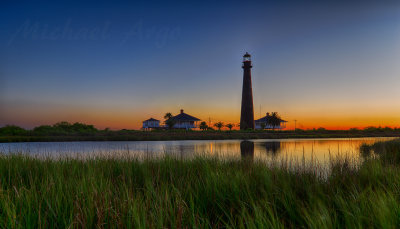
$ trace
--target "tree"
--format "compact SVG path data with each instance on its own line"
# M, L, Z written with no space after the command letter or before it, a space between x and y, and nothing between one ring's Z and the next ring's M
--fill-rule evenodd
M71 124L70 123L63 121L65 122L59 122L51 126L47 125L38 126L33 129L33 133L41 135L60 135L79 134L83 134L85 135L97 132L98 130L92 125L81 123L75 122L77 123Z
M261 125L261 130L264 130L266 126L267 125L263 122L261 122L260 127Z
M234 124L230 123L229 123L225 125L227 126L225 127L229 128L230 132L234 126Z
M205 121L204 121L200 123L199 128L204 131L204 130L208 129L208 126Z
M82 123L77 122L73 124L70 127L69 131L77 133L93 133L99 131L92 125L90 125Z
M0 129L0 135L8 136L12 135L16 136L17 135L23 135L27 133L28 132L24 129L20 127L13 125L8 125L1 128Z
M167 120L173 117L173 115L169 112L164 115L164 119Z
M164 115L165 122L164 123L169 127L167 128L172 129L176 122L173 118L173 115L169 112Z
M281 119L277 112L272 112L272 113L268 121L268 124L271 125L273 130L275 130L276 127L280 126L281 122Z
M217 128L218 128L219 132L224 125L223 122L218 122L213 125Z
M54 132L55 132L53 127L49 125L42 125L37 127L36 126L33 130L33 133L41 135L47 135L54 134Z

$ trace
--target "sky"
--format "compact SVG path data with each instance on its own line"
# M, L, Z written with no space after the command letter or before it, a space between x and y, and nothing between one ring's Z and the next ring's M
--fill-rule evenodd
M230 123L238 123L240 119L241 96L243 72L241 65L243 53L248 52L252 55L252 72L255 119L259 118L267 112L278 112L284 120L288 120L288 129L293 129L295 119L298 128L311 128L344 129L356 127L379 126L400 127L400 2L387 0L377 1L345 0L325 1L147 1L31 1L3 0L0 4L0 125L13 124L27 128L64 121L94 124L97 128L126 129L139 129L142 121L151 117L163 120L164 113L178 114L180 109L191 115L206 121Z

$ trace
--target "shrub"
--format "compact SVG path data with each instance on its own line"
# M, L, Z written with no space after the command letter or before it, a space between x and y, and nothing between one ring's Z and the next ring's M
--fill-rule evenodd
M7 125L7 126L0 128L0 135L7 136L11 136L24 135L28 132L26 130L20 127L13 125Z

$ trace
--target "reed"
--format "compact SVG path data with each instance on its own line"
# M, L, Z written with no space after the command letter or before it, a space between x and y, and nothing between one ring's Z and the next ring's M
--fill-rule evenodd
M368 157L360 167L355 168L340 160L333 160L329 177L321 176L314 168L298 169L282 166L266 166L262 161L240 160L222 160L215 158L200 157L185 160L169 157L150 159L99 157L84 160L65 158L59 160L32 157L21 154L1 154L0 159L0 227L5 228L91 227L136 228L199 228L208 227L219 228L223 227L256 228L392 228L400 227L400 167L395 163L388 164L381 160L382 154L389 157L393 152L400 153L400 141L381 143L383 148L391 149L390 154L380 153L381 156Z

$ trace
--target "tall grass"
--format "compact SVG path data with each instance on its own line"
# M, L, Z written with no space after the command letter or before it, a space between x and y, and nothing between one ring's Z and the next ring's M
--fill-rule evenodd
M199 157L191 160L184 160L168 157L150 160L99 158L84 160L70 159L56 160L35 158L22 155L1 155L0 163L0 227L5 228L93 227L176 228L190 227L201 228L205 227L274 228L394 228L400 226L400 167L396 165L388 165L377 158L367 159L361 167L355 169L344 162L333 162L329 178L319 176L314 170L295 170L283 167L268 167L261 162L246 160L218 160L214 158Z

